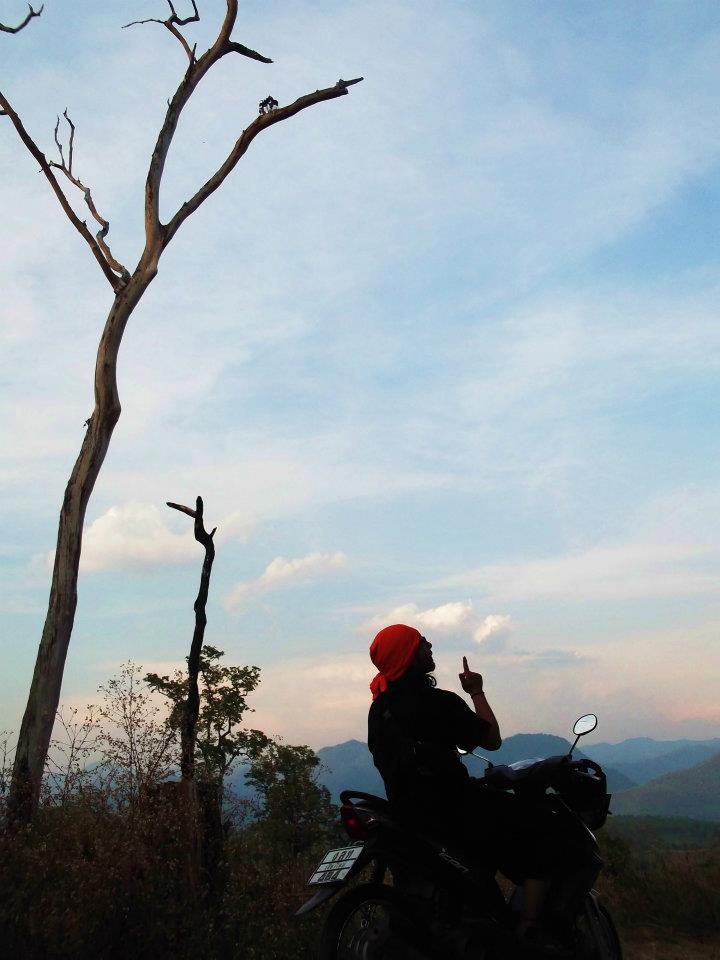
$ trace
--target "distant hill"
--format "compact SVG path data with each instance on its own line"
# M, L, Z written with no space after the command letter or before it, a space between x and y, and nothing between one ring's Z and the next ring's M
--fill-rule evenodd
M708 757L720 752L720 738L701 740L680 739L676 740L657 740L645 737L627 739L621 742L614 744L603 742L593 744L592 752L594 757L601 763L609 763L614 766L643 762L669 755L686 749L690 752L703 747L708 749ZM701 762L701 758L697 758L694 763Z
M385 796L384 788L380 777L374 765L366 743L356 740L352 740L334 746L321 748L317 753L323 764L319 779L330 791L336 800L341 790L350 788ZM505 739L500 750L485 753L493 763L510 763L523 759L564 754L568 752L571 744L563 738L544 734L519 734ZM609 788L612 792L629 789L635 783L622 773L604 766L608 780ZM465 761L472 776L482 776L486 768L485 763L477 757L469 756ZM572 754L581 759L584 755L577 750ZM592 749L587 752L592 756Z
M366 743L356 740L351 740L341 744L325 747L315 751L323 766L318 779L328 788L334 800L338 798L340 792L345 789L354 789L385 797L384 786L381 777L374 765Z
M685 768L700 770L708 750L720 744L720 740L700 741L656 741L649 738L637 738L618 744L594 744L589 736L580 741L585 748L584 753L576 749L573 756L579 757L588 756L602 764L608 778L609 789L613 794L611 809L618 814L651 814L693 817L706 820L720 820L720 801L691 799L695 792L695 773L689 781ZM364 741L350 740L340 744L324 747L316 751L322 763L319 778L337 802L341 790L350 788L384 796L384 787ZM510 763L523 759L567 753L570 744L565 738L544 734L517 734L506 739L499 751L485 753L493 763ZM231 778L231 785L239 797L252 798L253 792L245 783L245 768L239 767ZM465 760L471 775L482 776L486 766L481 759L471 756ZM646 777L658 768L663 775L670 764L670 777L677 776L678 780L670 780L670 787L662 786L658 794L656 785L665 783L667 776L646 781ZM634 759L614 765L611 760L618 748L617 756ZM720 798L720 778L713 789ZM651 791L647 795L643 792L646 786ZM696 813L697 808L707 812Z
M618 794L613 798L613 811L619 814L625 814L688 817L701 820L720 821L720 752L712 758L685 770L673 772L640 786L633 787Z
M608 761L612 763L615 769L625 774L639 786L666 774L692 767L720 753L720 743L714 746L703 743L690 743L675 748L665 753L631 762L618 762L612 759Z
M564 738L546 734L517 734L506 739L499 750L485 754L493 764L506 764L529 758L539 758L567 754L572 744ZM578 759L589 757L601 763L607 777L609 790L614 793L635 786L636 782L625 774L602 762L595 755L594 748L590 742L584 752L576 747L572 756ZM485 769L485 763L472 755L465 760L468 768L473 776L482 776ZM478 749L478 753L483 754L482 749Z

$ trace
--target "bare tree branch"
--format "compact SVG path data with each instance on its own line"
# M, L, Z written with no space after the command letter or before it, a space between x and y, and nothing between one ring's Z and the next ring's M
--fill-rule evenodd
M45 176L68 218L79 233L88 244L102 271L116 293L120 292L125 287L126 279L115 274L96 238L91 234L85 222L80 220L73 210L52 171L51 167L46 158L27 131L19 117L2 93L0 93L0 105L4 114L9 117L26 147L39 164L42 171Z
M68 160L66 165L62 145L58 136L60 118L58 117L54 132L54 137L61 160L59 164L53 161L49 161L49 166L60 170L83 194L85 202L92 215L101 228L95 235L98 244L102 250L108 264L116 272L125 280L129 279L130 274L127 270L112 254L105 240L109 229L109 222L100 215L93 200L90 189L83 184L79 178L74 175L72 170L75 126L69 117L66 108L63 114L69 126L70 130L68 145Z
M166 502L166 505L174 509L184 513L194 519L195 519L196 515L196 511L186 506L172 502Z
M165 118L157 139L149 167L145 193L145 218L146 240L148 246L156 245L159 241L164 247L164 231L159 214L159 200L160 184L168 152L183 108L208 70L225 55L235 52L266 62L273 62L242 45L234 43L230 38L237 19L238 0L226 0L226 14L215 41L199 59L191 58L189 66L181 82L169 103Z
M37 11L33 9L32 5L28 4L29 8L29 11L24 20L19 25L11 27L0 22L0 32L4 32L14 34L18 33L28 25L31 19L40 16L44 8L43 4Z
M189 58L191 64L195 63L195 47L191 48L184 36L178 28L180 26L184 26L192 22L198 22L200 18L197 6L195 0L191 0L193 11L193 15L185 18L180 18L175 9L171 0L168 0L171 16L166 20L162 20L155 18L150 18L138 21L134 21L124 25L123 29L136 25L143 25L149 23L156 23L166 27L173 36L180 42Z
M231 53L237 53L260 62L267 64L273 63L272 59L266 57L242 44L232 41L228 41L225 47L224 54Z
M224 162L216 172L196 193L191 199L184 203L164 228L164 243L167 245L184 221L220 186L242 157L255 137L263 130L298 113L303 110L318 103L346 95L348 87L359 82L364 78L356 78L348 81L340 79L335 86L319 90L301 97L287 106L271 109L259 115L242 133Z

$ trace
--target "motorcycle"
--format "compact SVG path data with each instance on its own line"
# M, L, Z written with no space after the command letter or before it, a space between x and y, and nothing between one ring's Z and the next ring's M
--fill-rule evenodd
M475 862L461 849L453 848L432 834L409 829L394 817L387 799L348 789L341 793L341 821L353 844L329 851L307 882L316 892L295 914L301 917L343 892L327 913L320 936L317 960L490 960L509 960L516 957L565 957L574 960L622 960L621 946L613 921L592 886L603 867L593 832L606 822L610 800L602 767L589 759L573 760L572 753L581 737L595 729L598 717L589 713L574 724L575 741L567 755L496 765L482 756L488 766L482 779L488 789L510 791L530 802L545 803L563 822L577 854L577 866L552 881L543 916L544 923L559 935L550 945L530 949L515 933L522 911L521 877L505 897L487 864ZM367 866L370 880L350 885Z

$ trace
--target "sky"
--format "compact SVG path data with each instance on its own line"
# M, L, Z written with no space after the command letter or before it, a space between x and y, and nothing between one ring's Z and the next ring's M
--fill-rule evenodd
M258 136L232 176L178 232L126 331L118 364L122 415L88 509L76 615L61 699L67 707L97 701L97 687L129 660L160 673L181 666L189 648L202 555L187 518L164 505L204 497L207 525L218 527L205 640L225 651L227 662L261 667L252 725L314 748L366 736L371 637L388 622L415 624L433 642L439 685L458 691L462 655L481 674L504 735L529 731L568 735L576 716L594 710L601 740L720 736L720 450L720 253L720 12L716 3L614 2L595 4L430 0L242 3L234 38L274 59L271 65L229 56L204 79L181 119L164 174L160 213L166 221L216 167L269 93L282 104L342 78L365 77L344 97L311 108ZM0 126L0 368L1 614L0 728L18 730L43 625L60 503L92 406L93 356L111 300L110 288L6 119ZM143 186L157 130L186 64L181 46L157 24L120 29L131 20L167 16L161 0L46 0L44 13L19 35L0 34L0 86L49 157L57 115L66 108L75 125L75 169L109 223L112 253L132 270L143 245ZM203 0L201 22L184 29L200 51L212 41L225 9L220 0ZM23 3L0 0L0 21L21 20ZM67 193L80 214L83 197Z

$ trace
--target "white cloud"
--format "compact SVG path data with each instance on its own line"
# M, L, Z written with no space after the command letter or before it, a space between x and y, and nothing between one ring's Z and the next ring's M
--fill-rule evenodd
M364 632L371 631L376 631L389 624L398 623L406 623L417 628L440 632L447 631L452 631L464 626L472 615L472 601L452 601L438 606L422 610L414 603L409 603L397 606L388 612L374 616L364 623L360 629Z
M484 618L476 628L473 635L475 641L479 644L485 644L492 637L497 637L508 633L512 624L512 619L510 615L494 614L490 614Z
M292 581L302 581L316 578L328 572L347 566L347 558L343 552L325 553L315 552L300 558L289 559L279 556L270 562L263 573L254 580L237 584L224 600L226 608L231 609L239 605L245 597L270 590Z
M114 506L92 523L85 531L81 561L81 569L86 572L140 566L154 566L170 563L181 563L197 558L202 548L195 541L192 530L192 521L188 518L187 528L184 532L174 531L157 506L150 504L130 503L123 506Z
M188 562L202 557L202 548L194 539L192 518L175 519L168 507L163 513L155 504L130 502L123 505L111 507L84 530L80 569L86 573L117 569L148 568ZM219 543L232 539L245 539L252 529L252 522L236 512L219 523L215 541ZM52 570L55 553L54 549L46 555L47 569Z

